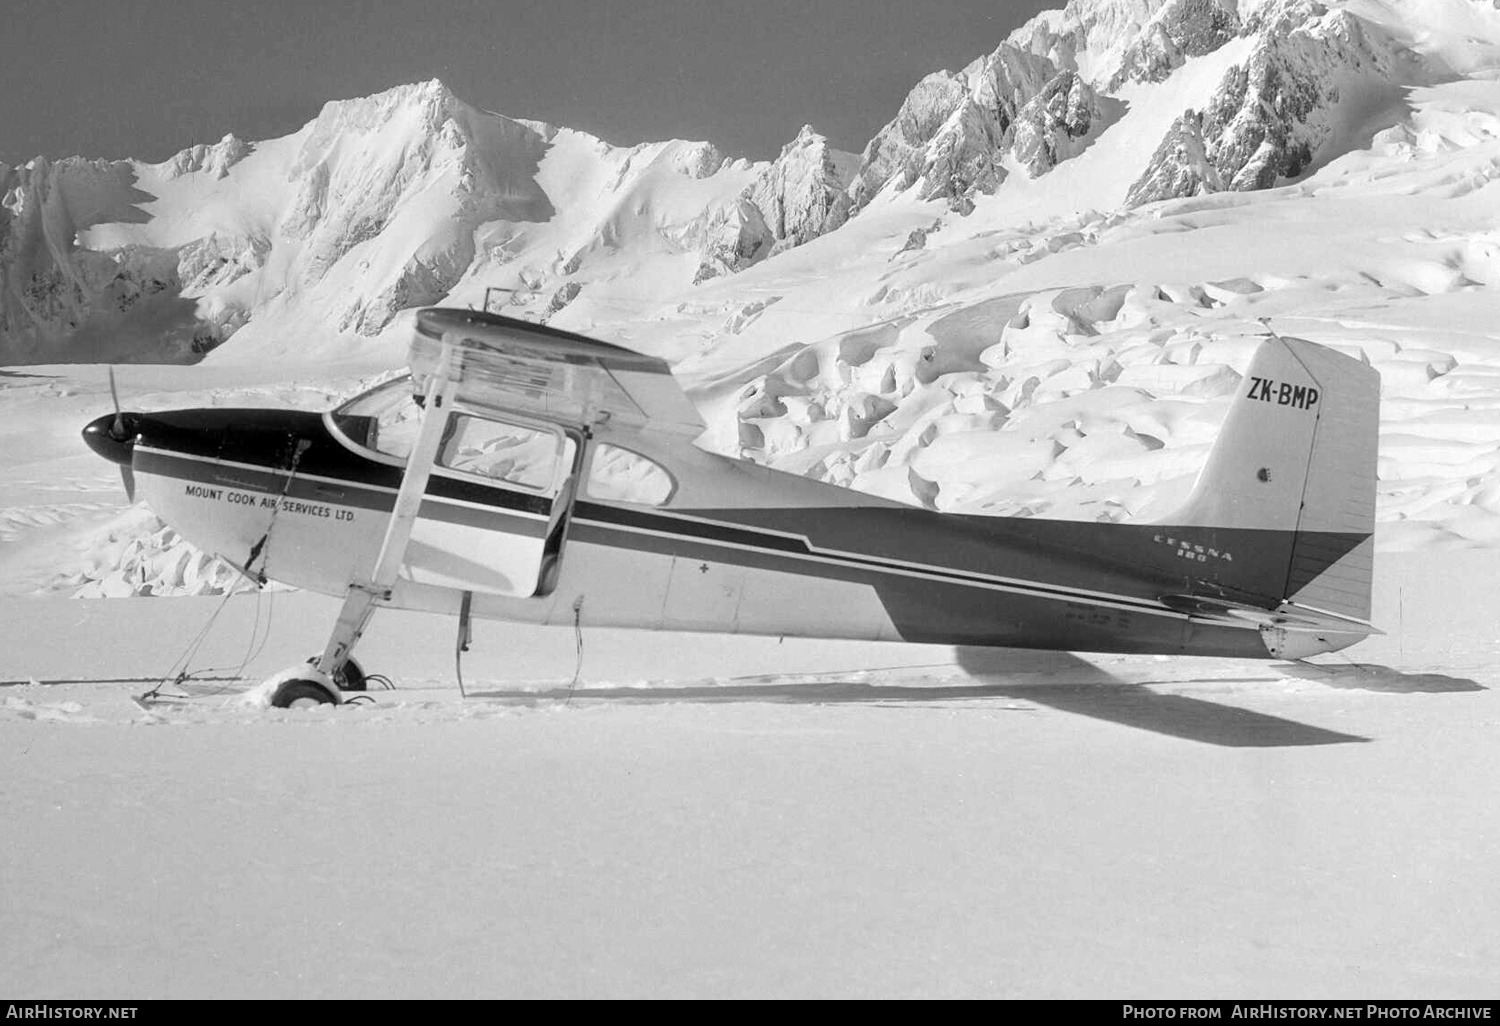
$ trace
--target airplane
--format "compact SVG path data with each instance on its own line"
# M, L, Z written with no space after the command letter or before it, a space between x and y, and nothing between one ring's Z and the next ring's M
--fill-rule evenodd
M352 654L376 609L388 607L456 614L462 650L474 617L539 624L856 639L1095 652L1295 659L1340 649L1378 631L1370 622L1379 376L1367 363L1310 341L1273 335L1258 343L1211 452L1183 506L1157 523L1082 522L936 512L707 451L693 444L706 425L664 361L614 344L490 312L436 307L416 311L407 372L323 412L210 408L105 414L87 425L82 436L96 453L120 465L127 489L196 546L219 555L260 584L273 580L344 599L325 649L276 685L272 706L342 703L366 678Z

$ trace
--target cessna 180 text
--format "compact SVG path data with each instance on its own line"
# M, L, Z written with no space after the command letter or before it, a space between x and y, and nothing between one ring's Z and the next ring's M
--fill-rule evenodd
M87 425L83 437L96 452L121 465L128 487L185 537L251 575L345 598L324 653L277 689L272 703L337 702L363 679L350 654L377 607L455 613L466 632L470 616L534 623L863 639L1085 651L1294 658L1342 648L1375 631L1369 623L1379 378L1366 364L1305 340L1267 337L1253 355L1216 443L1185 506L1159 524L1118 524L946 514L909 506L701 450L692 443L705 427L664 361L565 331L476 311L436 308L418 311L407 376L383 383L328 412L210 409L108 414Z

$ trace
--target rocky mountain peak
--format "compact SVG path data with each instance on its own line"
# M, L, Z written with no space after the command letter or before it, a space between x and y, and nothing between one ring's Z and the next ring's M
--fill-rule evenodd
M732 273L840 227L849 217L851 202L847 191L859 158L834 148L810 125L804 125L773 162L764 166L731 206L712 212L705 226L702 260L694 279L696 283L727 273Z
M1053 77L1017 114L1012 135L1012 152L1031 177L1038 177L1084 150L1105 127L1123 112L1124 104L1098 93L1074 71L1065 70Z
M1266 6L1247 25L1258 32L1247 59L1230 67L1201 110L1187 110L1175 123L1150 164L1131 187L1127 201L1130 205L1221 189L1244 191L1263 189L1298 176L1334 155L1327 149L1340 135L1340 109L1365 97L1397 92L1415 66L1382 32L1344 10L1331 10L1311 0L1289 0Z
M1105 86L1107 92L1115 92L1126 82L1160 82L1188 59L1212 52L1240 34L1242 27L1235 0L1167 0L1142 27L1138 35L1121 53L1119 66L1111 75Z
M233 166L253 151L253 145L230 133L214 144L197 144L181 151L164 163L163 173L170 177L207 171L217 178L224 178Z
M967 66L960 73L940 72L924 77L906 97L896 117L867 144L850 190L854 208L862 208L884 189L904 190L920 183L920 197L958 199L973 191L992 192L1006 176L1000 160L1019 112L1058 74L1051 60L1004 43L993 52Z
M776 242L794 246L838 227L847 218L849 206L847 191L857 157L832 148L825 137L815 131L811 125L804 125L795 139L784 147L779 155L747 191L745 196L761 210Z
M55 161L40 156L17 168L5 170L0 182L0 361L48 356L54 344L82 330L101 301L133 302L145 292L158 291L159 269L149 260L130 272L122 272L108 255L77 249L78 234L101 222L143 218L136 204L150 197L136 188L137 172L130 162L71 157Z

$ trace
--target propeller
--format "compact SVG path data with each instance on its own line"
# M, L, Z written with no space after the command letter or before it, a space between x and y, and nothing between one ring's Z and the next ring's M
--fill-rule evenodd
M118 396L113 365L108 368L108 378L111 396L115 412L115 416L109 431L110 438L121 443L127 439L128 433ZM122 482L129 500L134 503L135 483L132 465L128 463L122 463L120 467Z
M118 397L115 374L112 364L108 369L108 379L111 396L115 412L115 417L110 434L116 441L123 441L125 437L125 429L122 411Z

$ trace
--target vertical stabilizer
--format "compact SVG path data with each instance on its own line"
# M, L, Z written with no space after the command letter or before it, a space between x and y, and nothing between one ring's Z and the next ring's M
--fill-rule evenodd
M1227 566L1214 576L1216 584L1280 604L1289 616L1326 617L1327 624L1368 622L1373 565L1373 542L1380 375L1364 362L1299 338L1269 338L1257 349L1234 398L1220 435L1185 505L1163 522L1186 528L1255 532L1262 560L1252 584Z

